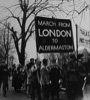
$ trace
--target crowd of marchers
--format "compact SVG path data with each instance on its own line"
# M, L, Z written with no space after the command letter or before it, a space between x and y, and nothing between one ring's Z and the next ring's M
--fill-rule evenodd
M83 95L83 89L87 86L85 85L89 85L90 81L90 67L89 69L90 61L90 56L87 61L87 62L82 61L82 57L78 58L80 59L76 59L76 58L71 56L69 60L63 63L62 67L59 65L58 65L55 58L49 61L48 59L44 58L44 59L40 61L41 60L31 58L29 63L24 66L20 65L20 63L17 67L15 64L11 67L13 68L8 68L6 64L1 64L0 67L0 88L2 85L3 89L3 95L6 96L9 85L8 83L8 79L11 79L12 81L12 86L16 92L19 92L23 90L21 89L25 89L27 96L28 97L32 99L30 100L35 100L37 96L38 100L54 100L54 98L58 100L60 100L61 99L59 93L64 89L67 94L68 98L68 100L74 100L78 97L80 96L82 99ZM3 86L2 84L3 82Z
M50 96L52 99L52 100L54 99L54 95L56 95L58 100L59 100L60 83L60 81L61 77L62 78L60 73L60 69L58 65L57 66L56 61L54 58L51 62L51 65L48 65L48 59L44 59L41 61L40 62L37 58L36 60L32 58L31 58L29 63L25 66L24 65L24 69L20 64L17 68L15 65L13 66L12 75L12 86L13 86L15 91L18 92L20 92L23 87L26 91L27 97L29 97L32 99L30 100L35 100L35 99L37 95L38 100L49 100Z

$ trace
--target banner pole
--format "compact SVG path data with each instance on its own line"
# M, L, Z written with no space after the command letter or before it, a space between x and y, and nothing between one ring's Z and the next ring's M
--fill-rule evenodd
M90 0L89 1L89 33L90 31ZM90 48L90 45L89 46Z
M37 43L36 44L36 59L38 59L38 55L37 48ZM36 33L37 35L36 30L36 25L35 27L35 41L37 42L36 37ZM35 1L34 11L35 9L36 11L36 0ZM35 13L35 17L36 19L36 15Z
M90 9L89 11L89 32L90 30ZM89 9L90 7L90 0L89 1Z
M78 66L78 25L76 23L76 51L77 63L77 68Z

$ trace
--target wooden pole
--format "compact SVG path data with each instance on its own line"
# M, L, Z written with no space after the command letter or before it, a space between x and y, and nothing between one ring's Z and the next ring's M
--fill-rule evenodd
M78 25L76 23L76 52L77 64L77 68L78 66Z
M89 1L89 32L90 30L90 0Z
M36 54L38 60L38 57L37 46L36 46ZM35 3L34 10L36 10L36 4L37 0L35 0ZM35 30L35 41L38 42L36 40L36 34L37 34ZM35 16L36 18L36 13ZM37 44L36 42L36 45L38 45ZM36 27L35 26L35 28L36 28Z

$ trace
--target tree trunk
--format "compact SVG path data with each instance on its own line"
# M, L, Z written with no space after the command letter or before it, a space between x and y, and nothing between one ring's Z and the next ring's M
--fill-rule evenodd
M24 53L21 53L19 57L19 63L24 66L25 64L25 57Z
M26 44L25 39L22 39L21 50L22 51L16 54L18 54L19 62L20 64L24 66L25 64L25 52Z
M21 52L19 61L21 65L25 65L25 49L26 47L25 36L23 36L22 41L21 48Z

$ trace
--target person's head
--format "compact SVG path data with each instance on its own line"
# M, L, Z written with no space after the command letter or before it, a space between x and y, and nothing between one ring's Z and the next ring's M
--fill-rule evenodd
M44 66L47 66L48 62L48 60L44 58L42 62Z
M38 61L36 64L39 69L41 66L41 61Z
M30 58L30 62L33 63L34 63L34 58Z
M3 69L8 69L8 68L7 64L4 64L3 67Z
M52 59L51 62L52 64L56 64L56 59Z

